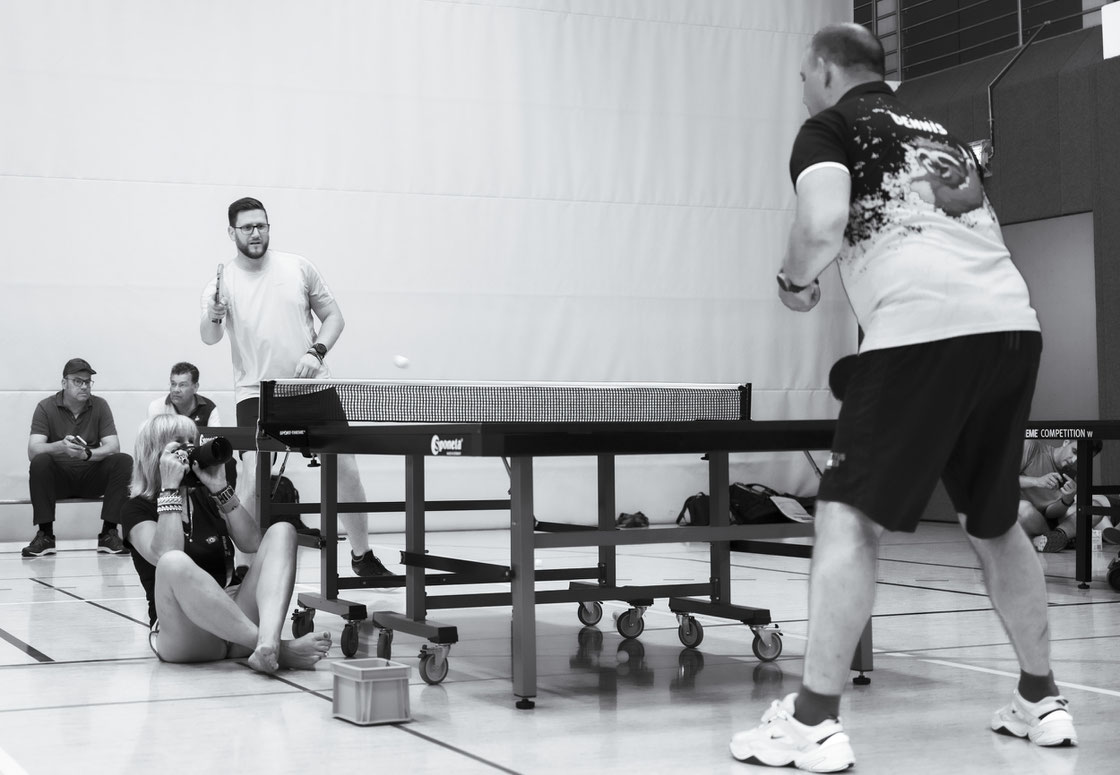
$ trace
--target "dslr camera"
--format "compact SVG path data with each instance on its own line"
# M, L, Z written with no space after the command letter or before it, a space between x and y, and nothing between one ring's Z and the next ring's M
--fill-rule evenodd
M200 468L207 468L217 465L223 465L233 458L233 448L231 443L223 437L215 437L197 445L191 445L184 448L188 455L188 463L190 467L183 478L183 484L189 487L201 486L201 483L193 469L193 464L197 462Z

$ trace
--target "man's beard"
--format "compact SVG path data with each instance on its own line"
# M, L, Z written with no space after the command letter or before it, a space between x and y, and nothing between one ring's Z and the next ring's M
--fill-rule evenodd
M243 247L239 246L239 251L246 257L252 260L257 260L261 258L267 250L269 245L268 240L262 239L259 244L255 245L246 243Z

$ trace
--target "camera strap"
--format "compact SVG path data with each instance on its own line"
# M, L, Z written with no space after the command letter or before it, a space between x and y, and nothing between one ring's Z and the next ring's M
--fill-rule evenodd
M272 490L270 495L270 499L275 497L283 477L290 452L290 450L286 450L282 460L278 475L274 478Z

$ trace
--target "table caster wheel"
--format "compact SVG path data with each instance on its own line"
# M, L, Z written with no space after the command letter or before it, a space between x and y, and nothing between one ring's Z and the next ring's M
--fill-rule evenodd
M624 638L636 638L641 635L644 630L644 619L636 609L630 609L618 616L616 623L616 628L619 634Z
M352 621L348 621L342 630L341 641L341 650L345 657L352 657L357 653L359 645L359 631L357 623Z
M702 625L692 616L682 617L682 620L678 627L678 635L681 643L685 646L691 648L696 648L703 640L704 634Z
M764 637L756 633L752 643L752 651L759 660L765 662L773 661L781 654L783 647L781 636L776 633Z
M449 673L449 661L443 651L439 649L425 650L420 653L419 672L422 679L429 685L435 685L441 683Z
M294 637L298 638L308 634L314 629L314 621L315 609L308 608L294 610L291 616L292 625L291 630Z
M577 610L577 617L581 623L587 626L594 626L601 620L603 611L602 606L599 602L593 601L579 604Z

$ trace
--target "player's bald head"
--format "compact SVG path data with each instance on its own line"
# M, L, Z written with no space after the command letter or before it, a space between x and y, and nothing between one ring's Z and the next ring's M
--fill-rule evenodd
M810 49L813 55L846 71L853 72L865 71L881 79L885 77L885 56L881 43L868 29L861 25L853 23L839 23L823 27L812 38Z

